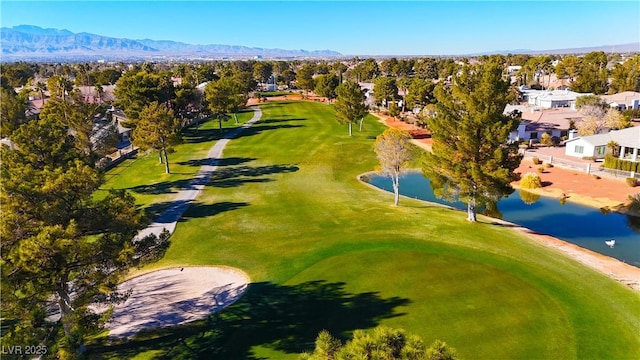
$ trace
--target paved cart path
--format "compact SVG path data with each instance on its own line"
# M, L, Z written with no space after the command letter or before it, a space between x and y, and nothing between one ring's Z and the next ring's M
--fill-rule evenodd
M175 230L177 223L180 218L197 197L206 184L208 183L212 175L217 169L219 163L222 158L223 150L230 140L234 139L244 131L255 123L260 120L262 113L259 107L252 107L254 114L251 120L239 127L230 131L209 150L207 157L209 164L203 165L197 174L190 182L187 188L178 192L168 209L164 212L152 223L146 228L142 230L138 233L137 238L143 238L150 234L154 234L158 236L165 228L171 235Z

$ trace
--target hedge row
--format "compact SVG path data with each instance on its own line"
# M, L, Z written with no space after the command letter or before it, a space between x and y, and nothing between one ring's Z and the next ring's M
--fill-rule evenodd
M603 166L607 168L626 171L633 172L640 172L640 163L620 159L609 154L605 158Z

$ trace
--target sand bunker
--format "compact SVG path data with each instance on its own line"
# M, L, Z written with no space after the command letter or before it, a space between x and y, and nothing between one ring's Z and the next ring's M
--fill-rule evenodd
M231 304L240 298L246 289L250 278L240 270L224 267L185 267L159 270L133 278L121 284L118 289L122 291L133 290L126 302L116 305L112 320L106 324L110 336L128 337L144 329L157 328L181 324L204 318L209 315Z

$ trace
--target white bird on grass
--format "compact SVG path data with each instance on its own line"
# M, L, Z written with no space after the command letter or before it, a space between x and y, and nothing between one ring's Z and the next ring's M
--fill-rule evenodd
M615 245L615 239L613 239L605 241L605 244L609 246L611 248L613 248Z

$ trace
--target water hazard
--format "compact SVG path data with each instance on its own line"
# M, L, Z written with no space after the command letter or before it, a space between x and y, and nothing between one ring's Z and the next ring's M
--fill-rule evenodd
M499 217L506 221L518 224L537 232L546 234L594 251L626 262L640 268L640 218L625 215L613 212L609 213L604 213L597 209L572 203L570 201L562 202L558 198L545 197L517 190L508 197L501 200L498 204ZM448 205L466 211L466 204L459 202L452 203L436 198L427 179L419 173L408 173L400 181L400 193L405 196ZM368 176L370 184L388 191L392 191L392 184L389 178L377 175ZM615 239L615 244L612 248L604 242Z

